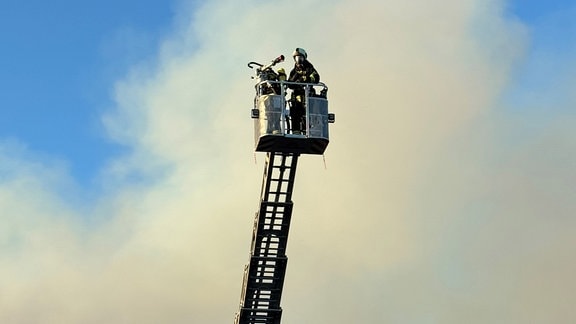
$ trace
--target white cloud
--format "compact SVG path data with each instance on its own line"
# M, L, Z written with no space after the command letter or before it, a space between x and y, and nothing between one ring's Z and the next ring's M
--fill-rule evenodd
M110 188L88 212L68 203L65 195L52 192L54 174L66 173L55 167L30 168L14 163L6 167L17 173L0 184L0 208L10 216L1 218L0 319L3 323L134 323L231 323L239 301L243 264L247 262L252 221L257 207L263 164L253 165L250 109L253 96L248 60L266 61L280 54L288 55L296 47L304 47L330 89L331 110L338 115L326 156L327 171L320 157L301 157L294 196L295 207L288 253L290 258L283 301L285 323L449 323L526 322L529 318L541 322L568 322L574 319L567 301L574 299L571 286L574 206L570 186L575 158L571 119L552 126L522 147L501 148L505 139L516 126L513 119L495 109L517 59L523 54L526 35L521 26L502 17L500 1L324 1L254 2L217 1L178 17L180 30L162 44L157 66L140 67L117 85L117 108L104 118L113 138L131 147L132 154L112 162L102 179Z

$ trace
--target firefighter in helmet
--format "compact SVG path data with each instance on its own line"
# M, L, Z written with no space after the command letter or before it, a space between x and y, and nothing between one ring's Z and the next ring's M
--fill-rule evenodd
M320 80L320 76L312 64L308 60L306 51L301 48L296 48L293 54L293 58L295 63L294 67L290 73L287 81L291 82L306 83L318 83ZM287 86L293 90L290 101L291 105L290 114L292 122L292 132L295 134L301 134L305 129L305 97L305 90L304 86L298 85L290 85ZM314 91L311 86L308 91Z

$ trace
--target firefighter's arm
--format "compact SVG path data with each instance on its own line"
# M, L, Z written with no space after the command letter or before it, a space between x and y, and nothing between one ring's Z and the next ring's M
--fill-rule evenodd
M320 77L317 71L315 70L313 70L309 77L309 82L312 83L318 83L320 81Z

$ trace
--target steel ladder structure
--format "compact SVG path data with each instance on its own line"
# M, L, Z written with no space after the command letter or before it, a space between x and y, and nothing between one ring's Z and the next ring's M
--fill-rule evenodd
M292 197L296 170L299 153L268 152L264 172L261 194L260 207L256 215L254 223L249 263L245 266L241 297L240 308L235 317L235 324L280 324L282 312L280 305L287 263L286 249L293 206Z

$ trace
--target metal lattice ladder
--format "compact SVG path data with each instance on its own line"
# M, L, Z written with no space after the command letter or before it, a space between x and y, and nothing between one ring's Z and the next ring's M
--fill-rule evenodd
M254 224L250 260L249 264L245 268L241 298L240 309L235 318L235 324L279 324L281 319L282 311L280 303L287 263L286 249L293 204L291 199L299 153L281 153L269 152L267 156L261 195L260 208L256 215Z

